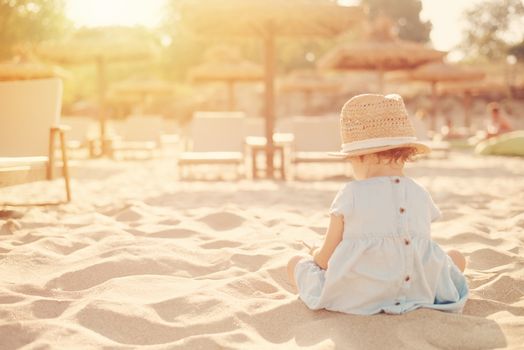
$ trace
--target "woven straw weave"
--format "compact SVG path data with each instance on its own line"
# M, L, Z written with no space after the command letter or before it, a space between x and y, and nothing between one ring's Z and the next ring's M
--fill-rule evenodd
M410 121L401 96L394 94L383 96L384 95L366 94L353 97L342 107L340 122L341 138L343 143L347 143L375 138L402 137L415 137L415 131Z

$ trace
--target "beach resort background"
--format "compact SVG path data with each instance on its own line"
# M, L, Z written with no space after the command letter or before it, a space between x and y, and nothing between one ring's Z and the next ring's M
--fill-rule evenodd
M122 119L137 113L161 115L178 123L186 123L196 110L242 110L249 116L264 116L264 90L262 72L264 61L263 45L257 36L203 34L191 29L191 24L180 18L182 2L178 1L72 1L4 2L2 10L6 18L2 38L3 45L0 55L5 60L51 64L64 69L63 116L76 115L97 118L101 107L109 119ZM370 19L336 35L319 37L304 35L282 36L277 39L276 61L276 119L294 115L321 115L338 113L334 106L340 106L348 97L358 93L380 91L379 82L373 69L319 69L319 62L325 54L337 46L366 40L375 20L382 16L391 19L390 29L394 37L423 44L447 53L443 59L448 63L478 70L483 73L483 78L461 84L476 88L471 105L473 130L483 127L487 102L501 101L505 112L513 116L521 115L522 58L521 1L494 2L470 1L437 3L430 1L404 1L394 4L387 1L342 1L342 5L365 5ZM414 67L407 64L404 70L400 67L386 72L384 92L396 92L403 95L412 114L420 108L431 110L431 81L414 79L405 71ZM451 118L460 127L465 87L455 83L459 78L438 82L439 105L436 111L436 132ZM107 63L104 69L104 106L100 106L100 84L92 48L74 46L79 52L72 58L70 42L82 38L81 45L103 45L107 56L121 56L117 59L106 58ZM220 69L220 63L238 65L237 81L232 88L236 97L234 107L229 103L227 78L205 77L218 73L204 71ZM309 79L332 82L333 88L318 86L315 93L310 93L307 86L297 86ZM151 84L150 91L133 91L133 87L119 89L118 85L137 84ZM173 91L167 93L165 83L172 83ZM199 76L198 65L203 71Z

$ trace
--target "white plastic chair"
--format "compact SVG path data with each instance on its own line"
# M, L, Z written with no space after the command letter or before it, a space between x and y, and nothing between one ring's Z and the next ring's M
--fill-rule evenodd
M181 178L185 177L184 168L196 165L210 164L221 165L231 165L236 166L237 174L240 174L240 169L244 162L244 124L245 116L243 112L195 112L194 116L188 129L189 134L186 144L186 150L182 152L178 160L178 164Z

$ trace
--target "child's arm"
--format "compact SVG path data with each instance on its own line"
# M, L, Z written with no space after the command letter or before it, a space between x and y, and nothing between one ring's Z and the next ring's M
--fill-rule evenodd
M315 263L323 269L327 269L329 260L333 253L335 249L342 240L344 223L343 216L339 215L330 215L330 222L322 246L313 251L312 253Z

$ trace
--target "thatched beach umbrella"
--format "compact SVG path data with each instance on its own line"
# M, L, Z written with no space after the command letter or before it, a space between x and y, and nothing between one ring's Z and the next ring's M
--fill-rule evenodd
M304 94L305 110L310 111L312 96L315 93L329 93L334 94L340 91L343 82L328 77L315 70L295 70L286 76L280 83L280 87L281 91L290 92L297 91Z
M364 40L341 45L336 47L324 55L318 62L318 67L322 69L345 70L374 70L378 72L379 86L379 92L384 92L384 73L388 71L412 69L426 63L443 58L447 53L435 50L414 42L405 41L399 39L393 34L391 21L384 17L376 19Z
M265 71L264 77L265 87L265 107L267 147L266 151L267 169L267 176L273 177L273 135L275 115L274 87L275 67L275 40L279 36L335 35L362 21L365 16L360 8L339 6L335 1L325 0L229 0L208 0L204 2L189 2L182 8L181 17L182 21L196 32L206 35L259 37L263 42Z
M64 64L95 64L97 68L98 93L100 129L102 142L104 142L106 137L104 107L105 103L106 85L106 64L116 62L127 62L141 60L146 60L155 57L156 49L153 44L144 37L144 35L133 28L117 27L100 27L98 28L87 28L78 30L74 35L65 41L57 42L45 42L37 47L36 53L43 58Z
M441 82L453 82L476 81L483 79L485 75L483 71L476 69L463 67L456 65L447 64L443 62L433 62L419 67L409 73L409 79L429 82L431 85L431 93L433 105L431 114L432 118L431 125L431 129L435 131L435 119L437 108L438 97L437 92L437 84ZM465 96L464 101L464 110L465 114L464 119L465 126L469 128L470 122L469 109L470 101L469 96Z
M239 53L230 48L224 47L214 47L206 53L205 62L189 71L189 77L192 82L225 82L228 87L228 109L233 111L236 105L234 90L235 83L240 82L250 82L263 80L264 76L263 66L257 64L241 58Z
M39 79L55 77L65 78L69 75L67 71L58 66L46 64L39 62L21 59L17 57L9 61L0 62L0 81L17 80Z

